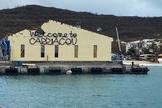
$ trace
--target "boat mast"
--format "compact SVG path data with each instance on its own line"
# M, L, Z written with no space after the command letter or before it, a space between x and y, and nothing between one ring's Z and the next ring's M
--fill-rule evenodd
M117 26L116 28L115 26L116 30L116 31L118 43L120 53L121 61L121 65L123 65L122 54L121 50L119 37L118 32Z

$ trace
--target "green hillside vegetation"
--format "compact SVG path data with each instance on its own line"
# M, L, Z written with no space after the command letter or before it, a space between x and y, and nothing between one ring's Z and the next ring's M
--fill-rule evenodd
M91 13L85 12L77 12L61 9L59 9L51 7L46 7L35 5L28 5L26 6L18 7L11 9L6 9L0 10L0 39L9 34L12 34L20 31L25 29L29 29L33 27L38 27L49 20L53 20L68 24L73 26L80 25L82 29L84 29L102 34L108 36L113 37L115 41L116 39L116 35L115 26L118 27L120 39L124 41L130 41L142 39L147 38L161 38L162 34L162 17L141 17L135 16L131 17L127 16L123 16L103 15L99 15ZM98 26L99 27L103 28L102 29L101 31L97 31ZM113 46L115 50L116 45L114 43Z

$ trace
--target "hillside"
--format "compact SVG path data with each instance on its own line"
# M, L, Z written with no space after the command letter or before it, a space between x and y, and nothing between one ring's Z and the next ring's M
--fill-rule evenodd
M118 27L120 39L126 41L130 41L138 39L147 38L157 38L161 37L162 33L162 17L139 17L135 16L133 17L123 16L103 15L98 15L90 13L84 12L77 12L49 7L44 7L36 5L26 5L28 6L17 7L13 9L8 9L0 10L0 39L1 39L7 34L12 34L24 29L29 29L33 27L37 27L46 22L50 19L75 26L77 25L81 25L81 28L91 31L92 31L105 35L115 38L116 38L116 34L115 27L116 25ZM97 27L101 27L103 31L97 31Z

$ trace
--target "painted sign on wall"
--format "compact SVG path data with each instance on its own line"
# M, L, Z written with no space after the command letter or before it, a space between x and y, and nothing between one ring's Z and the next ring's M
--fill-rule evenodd
M31 39L30 37L29 43L33 45L37 43L40 43L42 45L52 45L56 44L61 45L75 45L77 42L77 34L72 32L72 31L69 33L47 33L42 30L42 29L39 31L34 31L36 32L29 31L30 33Z

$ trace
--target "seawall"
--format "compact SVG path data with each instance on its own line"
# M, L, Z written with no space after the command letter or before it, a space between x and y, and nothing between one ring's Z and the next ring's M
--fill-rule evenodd
M149 70L146 66L126 65L121 66L119 63L103 62L105 63L98 62L94 63L90 62L92 63L77 62L73 63L69 62L65 63L56 63L50 62L52 63L26 63L26 64L22 66L18 66L14 64L6 65L6 64L0 67L0 74L3 75L19 74L22 75L39 74L147 74L147 73Z

